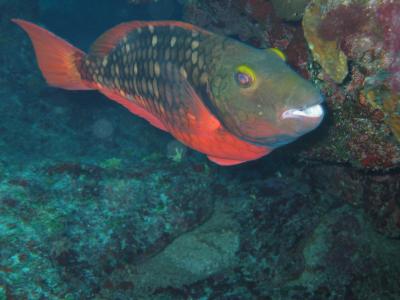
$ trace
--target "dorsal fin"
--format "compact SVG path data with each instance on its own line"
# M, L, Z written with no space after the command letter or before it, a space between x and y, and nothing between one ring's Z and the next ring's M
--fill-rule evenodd
M182 28L187 30L191 30L200 32L204 34L210 34L209 32L191 24L178 21L155 21L151 22L139 21L133 21L131 22L122 23L112 28L104 33L95 41L91 47L90 52L91 55L99 56L101 57L111 52L113 48L117 45L120 40L130 32L134 30L142 27L151 26L155 27L158 26L174 26Z
M91 47L90 52L91 55L99 56L101 57L108 54L116 45L121 39L131 31L140 27L141 27L143 22L137 21L122 23L112 28L104 33L95 41Z

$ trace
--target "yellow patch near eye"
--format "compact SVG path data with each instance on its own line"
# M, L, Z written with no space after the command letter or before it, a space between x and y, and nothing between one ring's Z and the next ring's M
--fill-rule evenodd
M286 61L286 57L285 55L280 49L276 48L270 48L270 50L276 54L284 61Z
M237 67L236 72L241 73L243 73L251 77L253 81L256 80L256 76L254 71L249 67L246 65L241 65Z

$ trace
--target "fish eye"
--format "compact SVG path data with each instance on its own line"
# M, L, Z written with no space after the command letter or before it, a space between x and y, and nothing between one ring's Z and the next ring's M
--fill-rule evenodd
M249 87L252 83L253 79L249 75L245 73L237 72L236 75L236 80L238 84L242 87Z
M241 65L236 68L235 76L235 80L238 85L243 88L247 88L253 85L253 84L255 80L255 74L253 70L249 67L245 65Z

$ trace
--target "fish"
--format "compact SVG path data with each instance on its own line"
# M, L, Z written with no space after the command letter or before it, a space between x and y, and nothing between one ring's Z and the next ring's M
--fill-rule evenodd
M70 90L96 90L123 106L132 113L143 118L156 127L170 134L186 146L204 154L213 162L223 166L235 165L261 158L277 148L292 142L316 128L322 121L325 113L322 106L323 98L318 89L288 66L280 52L275 49L258 49L234 39L216 34L191 24L178 21L133 21L119 24L102 34L92 45L87 54L42 27L21 19L11 19L27 33L31 40L39 67L49 86Z

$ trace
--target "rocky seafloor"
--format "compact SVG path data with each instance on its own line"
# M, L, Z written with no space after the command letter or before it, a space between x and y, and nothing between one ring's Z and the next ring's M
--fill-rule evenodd
M244 0L232 1L95 1L65 1L62 5L52 1L3 1L0 7L0 299L340 299L400 299L400 60L400 4L396 1L347 1L331 0L287 1ZM48 28L84 48L102 31L120 22L132 19L182 19L218 33L231 36L257 47L277 47L284 52L290 65L320 88L326 100L327 118L319 129L295 143L280 149L260 160L235 167L224 168L211 163L202 155L185 148L167 135L95 92L68 92L47 87L38 71L30 43L24 34L8 20L14 16L45 24Z

